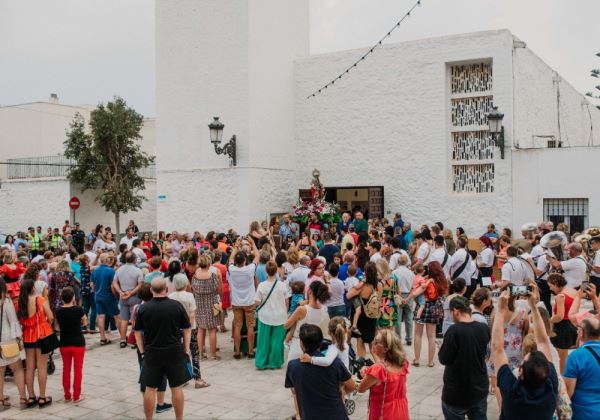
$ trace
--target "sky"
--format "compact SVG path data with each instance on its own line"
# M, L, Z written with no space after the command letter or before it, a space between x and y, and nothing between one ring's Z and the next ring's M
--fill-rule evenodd
M154 0L0 0L0 106L48 99L50 93L58 93L61 103L74 105L103 103L116 95L123 96L132 107L147 116L153 116L155 111ZM422 5L398 28L387 42L395 42L491 29L508 29L582 93L592 90L600 81L589 76L591 68L600 68L600 42L597 35L600 12L600 0L422 0ZM294 0L310 2L310 29L311 53L321 53L369 46L385 34L417 0Z

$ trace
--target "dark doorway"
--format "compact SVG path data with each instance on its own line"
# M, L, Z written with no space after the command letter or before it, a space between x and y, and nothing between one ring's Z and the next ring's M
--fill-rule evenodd
M364 214L365 218L382 218L384 215L384 190L383 186L358 186L356 187L330 187L326 188L325 197L327 201L334 201L340 205L342 211L349 211L354 212L360 209ZM300 198L305 201L311 201L311 195L309 189L299 191Z

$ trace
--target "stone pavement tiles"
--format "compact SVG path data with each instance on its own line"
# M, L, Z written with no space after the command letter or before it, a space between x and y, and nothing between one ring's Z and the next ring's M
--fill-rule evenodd
M59 356L55 356L56 372L49 377L47 395L54 397L54 402L44 409L34 408L24 410L18 409L18 394L11 378L6 380L5 392L17 406L0 413L0 418L13 419L76 419L143 418L142 398L137 381L139 375L136 352L128 347L124 349L118 348L118 337L112 335L113 343L99 348L97 336L86 336L88 343L84 364L82 392L87 398L79 404L64 402L61 379L62 363ZM293 408L290 391L284 388L285 370L256 371L251 360L244 359L240 361L233 359L233 345L229 333L219 333L218 337L222 360L201 362L201 374L212 386L202 389L194 389L192 384L184 388L185 398L184 418L189 419L284 419L292 414ZM426 367L422 356L422 365L418 368L411 366L407 384L410 415L413 420L442 418L441 399L443 367L438 364L432 368ZM355 396L356 410L351 419L367 419L367 394ZM488 414L490 418L498 418L498 411L494 396L488 397ZM171 410L154 416L158 419L171 419L175 416ZM412 360L412 347L406 347L407 357ZM170 402L170 395L168 391L166 401Z

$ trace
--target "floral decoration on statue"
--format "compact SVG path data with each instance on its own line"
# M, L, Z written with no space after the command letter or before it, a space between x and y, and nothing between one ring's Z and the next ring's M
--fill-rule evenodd
M340 206L334 202L329 202L325 200L325 188L321 183L319 179L320 173L316 168L312 173L313 177L311 184L311 201L304 201L299 197L297 204L293 206L292 212L294 221L307 224L312 214L316 214L320 221L330 224L339 222L341 219Z

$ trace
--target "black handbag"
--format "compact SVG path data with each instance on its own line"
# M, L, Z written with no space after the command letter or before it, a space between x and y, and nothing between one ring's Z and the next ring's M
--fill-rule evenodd
M55 332L52 332L51 334L43 338L39 338L38 339L40 350L42 354L46 354L50 353L59 347L59 341L57 336ZM39 337L39 330L40 320L39 313L36 306L36 311L38 331L38 337Z

